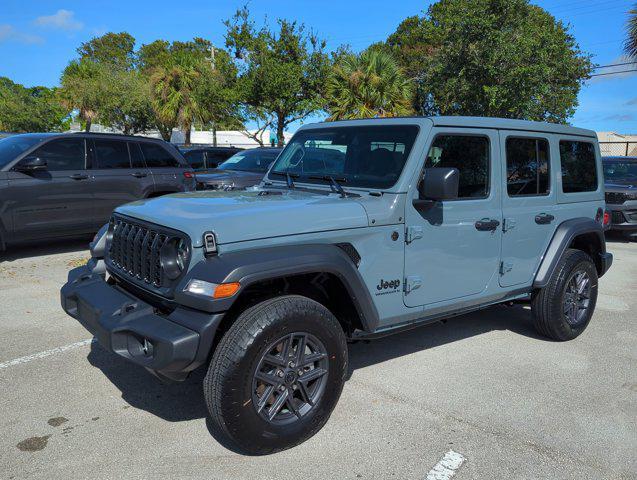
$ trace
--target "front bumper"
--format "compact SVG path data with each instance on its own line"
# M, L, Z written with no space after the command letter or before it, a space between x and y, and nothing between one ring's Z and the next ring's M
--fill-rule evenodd
M611 213L611 219L610 230L633 232L637 233L637 201L631 201L633 200L625 202L624 204L607 204L606 209Z
M223 317L223 313L212 314L184 307L178 307L168 314L159 313L154 307L116 286L106 282L101 274L94 272L90 266L83 266L69 272L68 282L61 288L61 303L64 310L93 334L104 348L132 362L142 366L162 378L173 380L183 380L193 370L207 361L217 328Z

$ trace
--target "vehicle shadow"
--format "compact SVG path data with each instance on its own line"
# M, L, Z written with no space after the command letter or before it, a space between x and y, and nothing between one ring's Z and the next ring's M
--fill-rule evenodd
M5 262L10 262L26 258L33 258L50 255L77 252L88 250L88 245L91 240L92 236L74 238L71 240L64 240L46 241L38 244L34 243L15 246L11 246L8 251L0 252L0 263Z
M613 231L609 231L605 232L606 243L627 243L625 244L631 243L637 240L637 236L630 238L625 234L621 232Z
M349 345L349 370L347 380L355 370L421 351L435 348L450 343L496 330L508 330L521 335L543 341L547 340L535 333L531 324L530 309L517 305L512 307L497 306L481 311L451 319L444 323L439 322L368 342L362 341ZM164 384L142 368L104 350L97 343L93 343L87 358L94 367L99 368L110 381L120 390L122 398L131 406L148 412L170 422L177 422L203 418L208 416L201 385L206 372L206 368L198 368L185 382ZM207 421L208 430L220 442L220 436L214 431L211 422ZM234 450L231 446L223 444L228 448Z

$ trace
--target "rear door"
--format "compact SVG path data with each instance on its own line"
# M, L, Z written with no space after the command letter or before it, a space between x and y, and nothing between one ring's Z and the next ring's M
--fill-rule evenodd
M146 164L151 172L154 182L156 192L174 192L186 190L184 173L186 166L180 164L173 154L165 147L159 143L155 142L139 142ZM190 176L190 180L194 186L194 177Z
M14 239L18 241L46 237L54 237L78 234L92 231L94 226L93 200L92 189L86 166L86 147L84 138L75 136L68 138L59 138L48 141L29 155L43 158L47 163L47 169L30 172L22 172L15 169L8 173L7 207L11 212L13 221Z
M557 224L556 201L556 193L553 170L557 164L551 153L551 142L555 140L552 135L531 132L501 131L500 136L503 161L503 209L502 262L500 274L500 285L504 287L529 284L554 233Z
M137 145L124 139L100 138L89 140L92 144L92 162L91 179L93 184L95 217L97 226L107 222L113 210L120 205L145 197L153 188L153 181L149 171L144 165Z
M481 294L496 278L500 259L501 225L500 175L499 162L499 140L496 130L440 127L432 129L432 142L424 162L424 168L435 167L457 168L460 174L459 185L459 197L454 200L438 202L430 209L419 209L409 201L406 206L405 221L407 230L405 253L405 283L404 304L409 307L428 305Z

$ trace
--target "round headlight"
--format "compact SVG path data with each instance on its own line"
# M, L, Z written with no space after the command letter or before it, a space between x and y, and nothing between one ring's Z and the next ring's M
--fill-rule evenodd
M190 252L188 243L184 240L179 238L173 238L162 247L160 255L162 268L169 279L173 280L179 277L185 268L188 262Z

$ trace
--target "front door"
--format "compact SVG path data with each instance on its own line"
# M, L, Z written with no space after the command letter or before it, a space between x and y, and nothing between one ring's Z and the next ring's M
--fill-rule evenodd
M500 227L502 220L500 199L499 138L495 130L452 128L433 128L432 139L423 167L456 167L460 172L459 199L439 202L429 209L417 210L411 200L407 202L405 218L407 231L405 253L405 284L404 303L411 308L481 294L497 275L500 257L501 231ZM419 198L415 187L409 195L410 199Z
M8 197L10 201L8 207L12 211L14 238L18 240L70 235L89 232L93 229L93 208L91 184L86 169L86 153L84 138L60 138L49 141L29 155L43 158L47 163L47 169L30 172L12 171L8 173Z
M503 214L504 220L502 242L502 267L499 284L504 287L530 284L541 259L555 231L557 222L555 182L552 181L555 162L550 147L552 136L535 133L522 133L514 131L500 131L503 181Z

